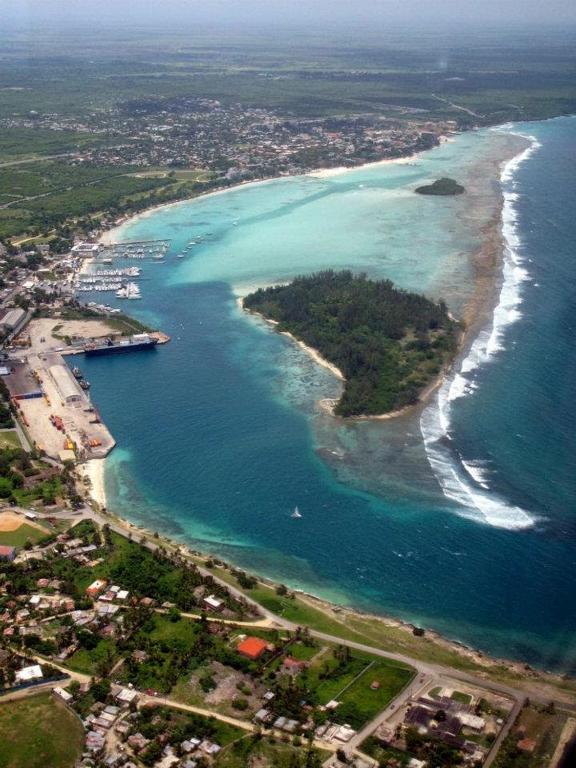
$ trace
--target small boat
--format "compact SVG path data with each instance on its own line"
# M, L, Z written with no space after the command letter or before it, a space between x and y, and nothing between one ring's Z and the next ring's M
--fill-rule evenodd
M184 259L185 254L181 254L183 253L179 254L178 254L176 258L182 259L183 257Z
M136 283L130 282L125 286L121 287L120 289L116 291L116 295L118 298L129 299L141 299L140 289Z
M302 515L299 510L297 506L296 506L293 511L291 515L291 518L294 519L298 519L302 518Z
M82 378L82 374L81 370L77 367L72 368L72 372L74 376L76 379L80 379Z
M82 389L86 391L90 389L90 382L84 379L80 379L82 380L79 380L79 384Z

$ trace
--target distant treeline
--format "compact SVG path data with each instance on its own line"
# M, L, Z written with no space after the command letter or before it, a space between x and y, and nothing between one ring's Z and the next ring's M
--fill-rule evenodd
M295 279L290 285L260 289L244 299L245 307L279 323L278 330L289 332L318 351L341 370L346 380L344 393L336 407L336 413L343 416L383 414L417 402L422 391L440 372L456 351L459 324L451 320L444 302L437 304L423 296L396 288L390 280L375 281L348 271L335 272L330 270Z

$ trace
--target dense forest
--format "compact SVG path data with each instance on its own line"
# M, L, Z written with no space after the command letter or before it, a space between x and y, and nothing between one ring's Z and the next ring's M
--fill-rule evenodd
M374 281L348 271L324 271L310 276L298 277L289 285L260 289L245 298L244 307L278 323L278 331L287 331L318 351L341 370L346 380L344 392L334 411L339 415L346 416L383 414L416 403L421 393L451 358L456 350L459 324L451 320L444 302L436 304L423 296L398 289L388 280Z

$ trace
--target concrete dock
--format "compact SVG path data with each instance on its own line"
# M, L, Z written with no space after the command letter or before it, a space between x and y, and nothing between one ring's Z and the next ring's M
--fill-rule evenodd
M78 461L104 457L115 447L115 441L106 426L102 423L88 393L81 388L57 348L60 342L48 333L45 320L33 320L29 328L30 346L11 353L9 359L4 364L9 373L2 376L23 425L33 445L54 460L63 461L70 459ZM55 325L57 321L51 320L50 324Z

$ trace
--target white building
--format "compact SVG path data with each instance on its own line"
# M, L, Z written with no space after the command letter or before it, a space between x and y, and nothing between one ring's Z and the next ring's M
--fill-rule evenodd
M205 598L204 597L204 602L206 606L215 611L220 611L223 607L223 602L217 598L212 594Z
M86 242L81 242L72 247L71 252L79 256L93 256L97 254L100 248L99 244L92 243Z
M16 683L24 683L33 681L38 680L43 678L43 673L40 665L30 665L32 666L24 667L16 672L15 677Z
M65 365L54 365L49 368L49 372L52 378L62 400L66 403L80 402L82 399L82 391L72 373Z
M70 702L73 698L72 694L68 691L59 686L54 688L53 689L53 693L66 703Z
M12 331L22 322L26 315L25 309L19 308L15 308L9 310L0 321L0 327L5 331Z
M138 692L132 689L124 688L116 694L116 700L122 704L127 705L137 700Z
M486 722L483 718L469 713L462 712L458 712L454 715L461 723L464 726L476 731L481 731L486 727Z

